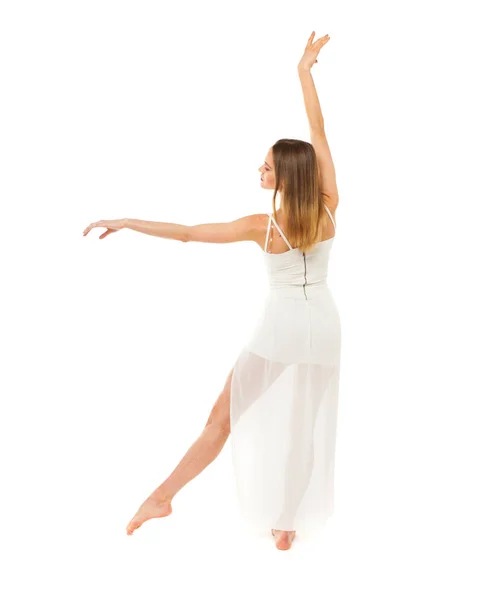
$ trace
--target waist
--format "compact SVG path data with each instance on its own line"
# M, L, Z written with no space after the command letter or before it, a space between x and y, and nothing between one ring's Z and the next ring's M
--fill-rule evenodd
M309 299L318 296L325 291L329 290L327 278L325 278L315 282L303 284L294 283L294 284L275 282L270 282L268 289L269 296L275 296L291 298L298 298Z

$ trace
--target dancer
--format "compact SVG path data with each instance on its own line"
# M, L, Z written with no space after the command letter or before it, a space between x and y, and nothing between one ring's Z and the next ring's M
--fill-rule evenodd
M313 31L297 67L310 127L311 143L294 139L279 139L269 150L260 168L262 189L273 190L273 213L248 215L228 223L214 223L189 226L179 224L126 219L93 222L84 231L85 236L93 227L106 227L100 239L125 228L152 235L184 242L226 243L249 240L259 244L269 280L269 293L251 336L236 358L202 432L173 471L143 502L126 528L129 536L148 519L168 516L172 511L172 501L176 494L216 458L230 435L238 498L246 522L261 529L271 529L277 549L286 550L291 547L297 530L321 529L333 512L334 467L341 345L340 317L327 282L328 262L335 235L335 216L338 199L335 171L324 129L324 122L311 71L321 49L330 39L327 35L315 41ZM276 195L280 193L280 210L276 209Z

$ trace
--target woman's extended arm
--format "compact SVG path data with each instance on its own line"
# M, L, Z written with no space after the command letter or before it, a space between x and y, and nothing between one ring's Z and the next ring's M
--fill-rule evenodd
M224 222L206 223L194 225L184 225L171 223L144 221L133 219L125 219L125 228L160 237L186 242L190 241L212 243L226 243L249 240L255 240L257 231L260 229L260 214L253 214L228 222Z
M125 228L129 229L150 235L180 241L187 241L187 234L188 226L180 224L134 219L126 218L128 219L124 219L125 223Z
M91 229L98 227L103 227L107 229L98 238L103 239L112 233L124 229L130 229L150 235L182 241L188 241L188 226L179 224L164 222L149 221L134 219L123 218L114 220L101 220L90 224L83 232L83 236L87 235Z
M103 220L92 223L82 232L85 237L92 228L103 227L107 229L98 238L102 239L114 232L123 229L129 229L150 235L185 242L192 241L214 243L226 243L249 240L259 241L262 231L262 215L258 213L239 218L229 222L209 223L194 225L185 225L173 223L141 220L128 218L113 220Z

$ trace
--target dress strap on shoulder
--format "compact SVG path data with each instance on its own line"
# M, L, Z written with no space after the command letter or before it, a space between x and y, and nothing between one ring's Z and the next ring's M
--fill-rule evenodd
M331 212L326 204L323 204L323 205L329 216L332 222L335 229L336 231L336 225L331 213Z
M269 216L269 221L267 235L267 243L268 241L268 234L270 227L271 219L275 225L275 226L290 249L293 250L292 246L291 245L283 232L276 221L271 213L267 213Z
M270 215L269 215L267 231L264 248L264 251L267 252L267 248L269 236L270 231L271 223Z

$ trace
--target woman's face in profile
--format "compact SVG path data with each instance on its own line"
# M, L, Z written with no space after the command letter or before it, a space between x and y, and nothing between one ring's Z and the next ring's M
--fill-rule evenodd
M261 187L267 189L275 189L275 175L272 150L271 148L268 152L263 164L259 169L259 171L261 174Z

